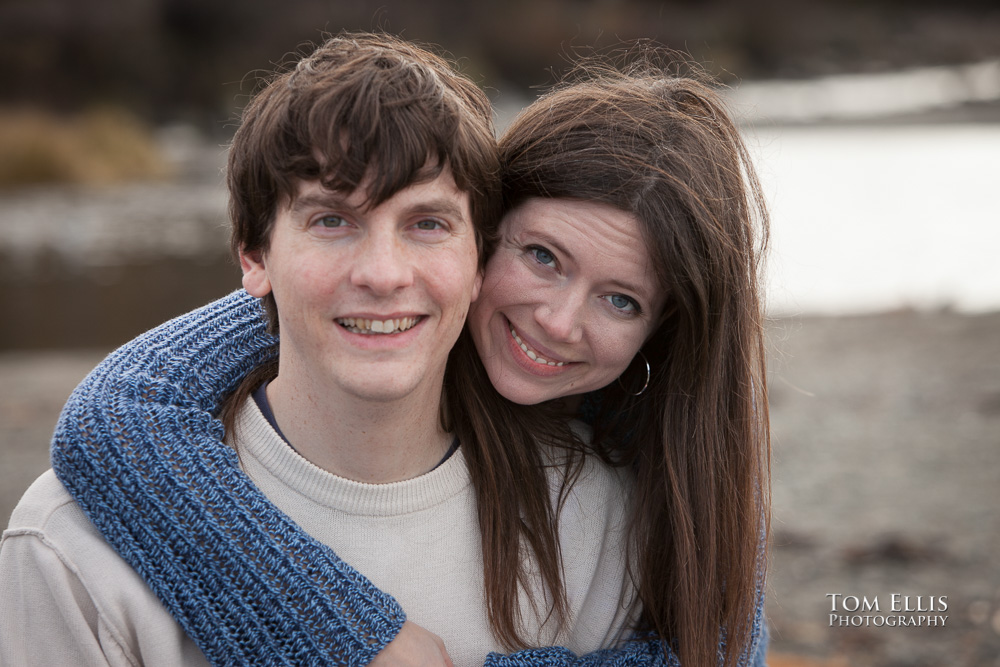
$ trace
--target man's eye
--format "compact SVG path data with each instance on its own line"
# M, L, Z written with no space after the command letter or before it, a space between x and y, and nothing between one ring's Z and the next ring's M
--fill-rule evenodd
M631 313L636 313L641 312L637 302L633 299L624 295L618 294L613 294L605 297L616 309Z
M538 262L544 265L550 265L555 262L555 258L553 254L543 247L539 246L532 246L528 248L528 250Z
M346 220L342 216L332 215L325 215L318 219L317 222L320 226L328 228L335 228L343 226L346 224Z
M440 221L432 219L426 219L420 221L415 224L416 228L423 231L433 231L442 228L443 226Z

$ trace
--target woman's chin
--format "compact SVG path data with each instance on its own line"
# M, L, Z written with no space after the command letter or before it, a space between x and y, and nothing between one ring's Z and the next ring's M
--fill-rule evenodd
M490 380L497 392L507 400L513 403L521 405L534 405L565 396L565 392L560 392L554 387L535 381L521 373L506 371L500 369L495 372L489 371Z
M500 373L495 376L490 373L490 379L499 394L512 403L523 405L535 405L558 399L565 399L586 393L589 389L580 390L576 387L555 386L550 383L539 382L520 374Z
M504 398L513 403L521 405L536 405L559 397L558 395L540 392L536 389L519 384L515 386L507 386L509 385L501 382L501 386L496 386L497 390Z
M558 399L566 399L584 394L603 387L614 381L621 371L615 370L598 374L577 364L568 367L552 368L543 368L541 373L532 367L527 370L510 358L503 359L498 354L483 361L491 382L498 393L510 402L522 405L534 405Z

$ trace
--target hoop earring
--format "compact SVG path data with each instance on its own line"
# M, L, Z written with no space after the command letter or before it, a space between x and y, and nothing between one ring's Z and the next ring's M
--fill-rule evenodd
M646 370L646 379L641 389L635 393L627 391L621 381L621 375L618 379L619 386L628 394L634 397L642 395L647 389L651 380L651 368L649 363L644 354L639 349L638 354L642 359L645 364Z

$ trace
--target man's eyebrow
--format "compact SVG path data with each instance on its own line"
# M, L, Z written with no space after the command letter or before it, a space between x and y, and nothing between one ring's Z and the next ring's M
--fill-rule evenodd
M467 216L463 208L450 198L440 197L412 202L402 210L404 215L433 215L455 220L465 221ZM292 212L299 213L303 211L318 208L331 208L340 209L350 213L357 213L359 209L348 202L345 198L334 193L312 193L297 197L292 204L291 208Z
M411 204L404 209L405 213L410 215L421 214L438 216L459 221L465 221L467 217L463 208L450 198L432 198L432 199L416 201Z
M342 197L330 192L314 193L302 195L295 198L290 208L294 212L299 213L306 210L317 208L331 208L348 209L353 212L354 208Z

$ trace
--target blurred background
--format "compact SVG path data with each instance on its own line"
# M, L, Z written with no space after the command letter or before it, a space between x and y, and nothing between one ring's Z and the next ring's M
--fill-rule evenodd
M768 613L772 629L771 665L1000 666L1000 261L1000 9L994 1L730 0L647 2L636 0L537 0L332 2L327 0L0 0L0 463L0 522L5 522L21 493L47 466L48 440L62 404L73 387L109 350L164 320L239 288L239 273L226 251L225 149L240 109L265 73L329 31L381 29L441 47L490 93L500 127L565 70L574 53L613 46L623 39L650 38L687 54L720 79L756 158L774 220L768 284L774 514ZM861 596L948 596L945 628L830 627L830 593Z

